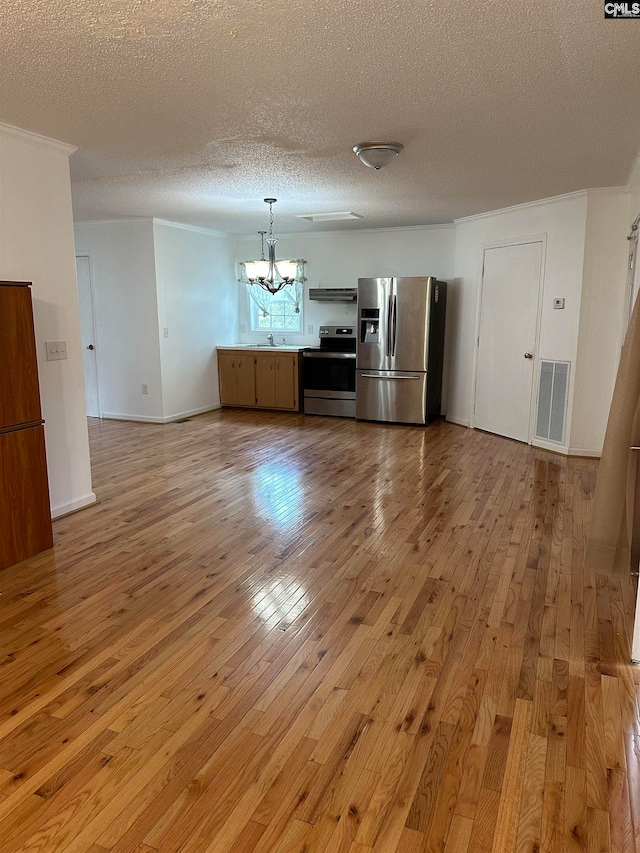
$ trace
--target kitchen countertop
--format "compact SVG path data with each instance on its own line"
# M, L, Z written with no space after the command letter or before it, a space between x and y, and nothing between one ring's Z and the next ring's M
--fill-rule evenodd
M272 346L268 344L263 345L247 344L235 344L237 345L217 346L216 349L221 350L248 350L260 352L299 352L310 348L309 345L276 345Z

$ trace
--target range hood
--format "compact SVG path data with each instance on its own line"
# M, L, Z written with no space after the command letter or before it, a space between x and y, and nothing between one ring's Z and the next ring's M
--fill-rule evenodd
M313 301L336 302L357 302L357 288L309 288L309 299Z

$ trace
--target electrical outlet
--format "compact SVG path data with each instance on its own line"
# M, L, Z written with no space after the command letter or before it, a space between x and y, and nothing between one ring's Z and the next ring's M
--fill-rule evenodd
M309 324L307 327L307 334L311 335L312 333L313 335L313 330L314 328L312 324Z
M164 338L169 338L169 328L164 326L163 331Z
M240 331L243 335L244 334L247 332L247 325L246 323L242 323L241 325L240 323Z
M142 393L143 395L147 395L148 393L148 385L146 384L142 384Z
M46 351L46 357L47 361L68 359L67 350L67 341L45 341Z

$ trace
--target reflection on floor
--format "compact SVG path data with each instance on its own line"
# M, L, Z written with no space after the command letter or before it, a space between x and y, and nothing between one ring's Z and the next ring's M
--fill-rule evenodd
M0 808L2 853L37 850L49 853L225 853L229 851L385 851L633 851L640 831L640 733L635 669L628 665L633 585L582 573L581 556L597 462L558 456L441 422L425 429L227 409L166 426L108 421L90 421L97 506L55 522L55 550L0 573Z

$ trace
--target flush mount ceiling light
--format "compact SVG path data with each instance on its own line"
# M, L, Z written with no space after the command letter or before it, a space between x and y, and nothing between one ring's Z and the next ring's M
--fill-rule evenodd
M373 141L360 143L353 146L353 150L355 153L366 166L378 170L387 165L403 150L404 146L398 142L382 141Z
M266 240L268 247L268 259L264 258L264 235L268 233L264 231L257 232L261 235L262 244L261 259L257 260L241 262L240 265L243 269L248 283L252 285L259 285L270 293L275 294L285 286L304 281L303 268L304 260L286 260L276 261L275 250L277 239L273 233L273 204L278 200L274 198L265 198L264 202L269 204L270 214L270 228Z

